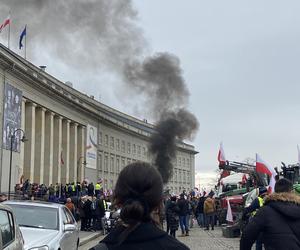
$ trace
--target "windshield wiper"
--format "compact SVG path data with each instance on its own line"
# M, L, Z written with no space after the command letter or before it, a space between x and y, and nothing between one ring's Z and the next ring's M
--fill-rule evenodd
M44 227L40 226L29 225L19 224L20 227L24 227L37 228L44 229Z

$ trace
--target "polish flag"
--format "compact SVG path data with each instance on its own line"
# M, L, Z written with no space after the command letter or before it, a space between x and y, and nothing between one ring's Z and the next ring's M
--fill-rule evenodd
M1 25L0 23L0 34L2 32L3 28L4 28L8 25L10 25L10 14L4 21Z
M246 184L247 180L247 177L245 173L242 178L242 184Z
M224 164L226 163L226 159L225 154L223 147L223 143L221 142L220 144L220 148L218 154L218 160L220 164Z
M262 160L260 156L257 153L256 155L256 172L266 174L270 177L269 190L268 188L269 193L275 192L274 191L274 187L276 182L275 177L277 174L274 168L270 166Z
M233 223L233 217L232 210L230 204L229 199L227 199L227 211L226 220L229 222Z

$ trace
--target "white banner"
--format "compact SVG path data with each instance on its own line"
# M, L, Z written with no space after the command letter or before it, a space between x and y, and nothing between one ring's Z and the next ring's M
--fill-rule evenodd
M97 128L93 126L88 124L87 127L87 136L86 155L86 163L87 163L86 167L89 168L93 169L97 169Z

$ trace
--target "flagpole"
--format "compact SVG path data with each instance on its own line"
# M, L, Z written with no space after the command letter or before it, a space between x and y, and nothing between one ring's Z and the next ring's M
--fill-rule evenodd
M10 49L10 24L9 22L8 36L8 49Z
M9 20L8 35L8 49L10 49L10 36L11 22L11 11L9 11Z
M25 44L24 57L26 61L26 56L27 42L27 23L25 27L26 31L25 40Z

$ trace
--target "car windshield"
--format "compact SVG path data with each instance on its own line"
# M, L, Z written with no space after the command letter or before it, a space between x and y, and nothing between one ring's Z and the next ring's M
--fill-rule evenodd
M16 216L17 223L22 227L29 227L43 229L47 229L58 230L58 209L54 208L45 207L39 206L31 206L22 205L10 204L8 205L12 207L14 213Z

